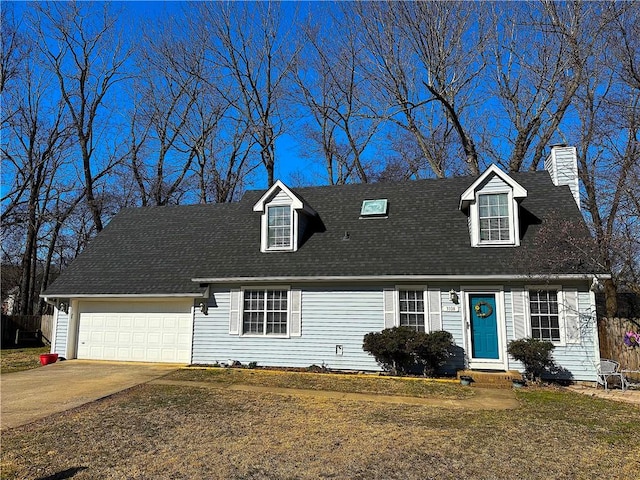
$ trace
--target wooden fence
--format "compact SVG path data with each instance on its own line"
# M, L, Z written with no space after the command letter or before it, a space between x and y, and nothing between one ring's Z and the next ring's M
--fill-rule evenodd
M640 332L640 318L635 319L615 318L601 318L598 323L599 338L600 346L600 354L601 358L611 359L620 363L622 369L633 370L640 371L640 346L628 347L624 342L624 337L625 333L631 331L636 332ZM629 375L635 381L640 381L640 375Z
M36 344L50 344L53 331L53 315L22 316L16 315L12 316L2 315L1 325L0 326L2 333L2 347L30 346Z

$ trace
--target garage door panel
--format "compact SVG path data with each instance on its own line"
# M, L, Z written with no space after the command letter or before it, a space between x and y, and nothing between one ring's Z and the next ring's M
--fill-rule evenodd
M142 316L136 316L135 318L134 316L134 321L133 325L135 329L142 328L147 328L148 324L148 319Z
M157 316L149 316L147 320L148 324L149 329L159 329L163 326L162 325L161 319Z
M135 347L131 349L131 359L135 361L143 361L147 360L145 354L146 351L145 348L135 348Z
M146 332L140 332L134 331L132 335L132 337L134 345L140 345L145 343L146 341L147 336Z
M104 323L104 327L108 329L115 329L121 327L126 327L125 320L126 322L125 318L122 318L106 317Z
M167 302L167 312L162 313L162 303L155 304L150 302L111 304L107 302L87 302L80 304L80 322L78 334L77 358L132 361L166 362L189 363L191 354L192 319L190 302L173 303ZM112 307L112 312L97 311L99 306ZM180 311L182 313L166 313Z
M149 360L148 361L154 362L161 361L160 349L158 348L147 348L146 353L147 357Z
M103 344L105 341L105 332L98 331L94 331L90 333L89 338L89 342L93 344Z
M178 324L177 319L168 317L164 317L162 320L163 326L165 328L173 329L177 328Z

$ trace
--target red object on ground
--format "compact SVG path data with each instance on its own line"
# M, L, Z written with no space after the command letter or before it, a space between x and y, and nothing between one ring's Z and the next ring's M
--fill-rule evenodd
M54 353L50 354L41 354L40 357L40 361L42 365L46 365L48 364L55 363L58 359L58 354Z

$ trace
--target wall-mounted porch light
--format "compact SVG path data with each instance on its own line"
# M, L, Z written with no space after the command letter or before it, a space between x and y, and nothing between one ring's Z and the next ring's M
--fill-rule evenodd
M205 315L209 314L208 313L208 306L206 302L200 302L199 305L200 311Z
M451 289L449 292L449 297L451 302L455 304L458 304L459 302L459 298L457 293L456 293L454 289Z

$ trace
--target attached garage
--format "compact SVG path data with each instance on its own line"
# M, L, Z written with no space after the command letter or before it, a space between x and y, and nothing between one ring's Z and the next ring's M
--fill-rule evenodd
M79 314L77 358L82 359L128 361L181 363L190 363L193 325L192 300L166 301L78 301L77 310Z

